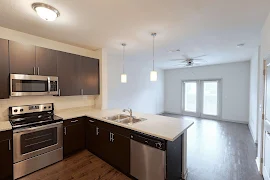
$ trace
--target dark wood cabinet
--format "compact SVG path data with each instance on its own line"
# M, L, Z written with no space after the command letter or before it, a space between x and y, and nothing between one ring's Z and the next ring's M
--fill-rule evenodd
M57 76L57 51L45 48L40 47L36 47L36 73L37 75L52 76Z
M81 57L80 70L80 86L82 90L82 94L85 95L96 95L100 93L99 86L99 61L100 60L87 57Z
M9 69L8 52L8 40L0 39L0 82L1 86L0 87L0 99L10 98L9 97Z
M79 79L79 72L80 60L80 56L63 52L57 52L57 75L59 79L59 86L60 96L64 96L81 95L81 91Z
M15 74L26 74L31 75L36 74L35 61L36 63L35 56L35 46L21 43L12 41L9 41L9 49L10 69L10 73Z
M84 123L83 119L70 119L72 120L68 120L64 121L63 140L63 144L64 155L65 157L72 154L77 151L85 148L85 130Z
M5 132L0 132L0 160L1 158L0 167L0 180L12 180L13 178L13 159L12 140L12 131L3 131Z

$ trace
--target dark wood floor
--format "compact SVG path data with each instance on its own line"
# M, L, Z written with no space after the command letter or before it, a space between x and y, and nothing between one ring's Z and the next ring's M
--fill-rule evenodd
M182 117L186 119L191 119L195 121L195 123L188 131L188 170L189 168L188 180L262 180L262 178L257 171L255 161L256 153L256 149L247 125L227 122L209 120L199 119L191 117ZM62 161L23 178L20 180L68 180L126 180L130 179L97 157L85 150ZM167 116L180 117L172 114L163 114Z

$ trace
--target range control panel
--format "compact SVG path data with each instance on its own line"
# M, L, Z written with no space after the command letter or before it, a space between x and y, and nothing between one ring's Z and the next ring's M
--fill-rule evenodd
M15 115L29 113L38 112L49 111L53 110L53 103L49 103L47 104L31 105L17 106L9 107L9 114L11 115Z

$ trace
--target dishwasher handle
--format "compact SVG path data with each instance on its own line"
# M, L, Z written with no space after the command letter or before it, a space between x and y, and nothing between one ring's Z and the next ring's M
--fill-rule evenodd
M160 150L165 151L166 149L166 142L161 140L159 140L149 137L142 136L137 134L132 134L131 133L130 138L133 140L138 142L149 146Z

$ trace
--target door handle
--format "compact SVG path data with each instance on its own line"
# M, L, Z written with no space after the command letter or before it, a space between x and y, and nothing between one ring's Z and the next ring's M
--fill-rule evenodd
M67 134L66 127L64 127L64 135L66 135Z
M110 133L110 141L113 142L114 142L114 134L112 133Z
M10 152L11 150L11 140L8 140L9 145L8 143L9 149Z
M75 120L71 121L71 123L75 123L79 121L78 120Z
M90 120L89 121L90 123L94 123L96 121Z

